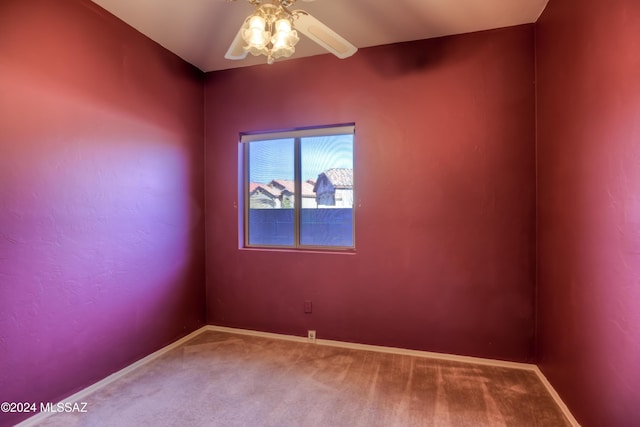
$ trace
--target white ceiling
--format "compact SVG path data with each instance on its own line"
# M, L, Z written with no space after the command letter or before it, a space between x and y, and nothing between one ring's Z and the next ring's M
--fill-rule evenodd
M304 9L359 48L457 34L536 22L549 0L322 0L308 1L300 0L291 9ZM245 60L235 61L225 59L224 55L244 20L255 8L246 0L91 0L177 55L205 72L266 63L265 58L248 56ZM302 35L293 58L328 53Z

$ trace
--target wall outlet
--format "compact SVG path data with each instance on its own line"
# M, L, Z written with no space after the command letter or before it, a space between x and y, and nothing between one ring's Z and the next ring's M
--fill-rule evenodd
M314 330L308 330L308 341L311 342L315 342L316 340L316 331Z

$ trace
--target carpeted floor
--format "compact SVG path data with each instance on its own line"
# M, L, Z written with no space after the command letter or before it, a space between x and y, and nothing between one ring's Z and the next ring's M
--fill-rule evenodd
M43 421L40 426L301 426L457 426L532 426L549 427L570 425L535 374L529 371L333 347L219 332L208 331L86 397L87 413L54 414Z

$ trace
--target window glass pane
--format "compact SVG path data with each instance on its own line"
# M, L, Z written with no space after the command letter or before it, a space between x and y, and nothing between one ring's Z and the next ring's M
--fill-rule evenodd
M248 149L249 202L247 231L249 245L278 246L282 245L291 246L295 245L294 232L294 139L279 139L256 142L249 144Z
M353 173L353 134L338 135L301 138L300 144L301 158L302 199L300 215L300 245L313 246L353 247L353 210L354 196Z

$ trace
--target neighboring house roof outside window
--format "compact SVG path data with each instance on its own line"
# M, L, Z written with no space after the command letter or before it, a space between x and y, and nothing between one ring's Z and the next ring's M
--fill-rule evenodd
M317 180L314 186L314 192L317 192L318 188L318 184L322 181L324 176L333 187L337 189L353 189L353 169L343 168L332 168L334 169L329 169L319 175Z
M318 191L322 189L323 193L328 191L334 193L336 189L343 190L349 190L353 188L353 170L345 168L333 168L319 174L317 180L310 179L302 183L301 193L303 198L315 198L319 197ZM293 196L295 191L295 185L293 180L279 179L274 179L267 184L252 182L249 183L249 193L251 197L263 194L272 199L280 199Z
M268 185L279 189L283 192L285 190L292 194L294 194L295 185L293 180L273 179ZM315 197L314 189L313 184L310 183L309 181L302 182L302 186L301 191L302 197Z
M250 194L255 194L256 192L260 192L266 194L275 198L279 197L282 191L271 187L266 184L256 183L250 183Z
M289 204L293 202L294 196L294 180L274 179L267 184L252 182L249 183L249 195L252 208L271 208L290 207ZM302 200L307 200L312 199L315 203L316 195L314 192L314 186L309 182L302 182Z

